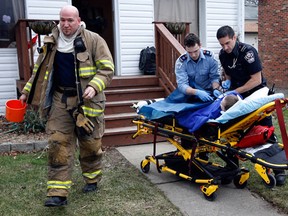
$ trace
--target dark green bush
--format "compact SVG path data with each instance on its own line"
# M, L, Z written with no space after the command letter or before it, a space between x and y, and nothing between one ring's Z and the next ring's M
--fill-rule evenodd
M31 108L27 110L24 119L24 121L19 123L10 123L12 122L7 123L8 128L7 132L16 132L20 134L35 133L44 132L45 130L46 120L41 119L39 116L39 112L32 108Z

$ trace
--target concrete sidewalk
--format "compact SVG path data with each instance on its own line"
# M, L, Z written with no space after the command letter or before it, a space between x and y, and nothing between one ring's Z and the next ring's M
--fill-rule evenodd
M247 189L236 189L233 183L228 185L221 185L216 192L217 196L216 201L207 201L204 197L199 187L201 185L192 183L167 172L162 173L158 173L155 165L151 162L150 167L150 171L146 174L142 173L161 189L174 205L178 207L184 215L189 216L218 216L226 215L241 216L245 215L262 216L281 216L287 214L281 214L270 204L256 194L252 193ZM152 155L153 151L153 144L146 144L142 145L135 145L120 147L116 149L133 164L136 168L140 169L140 164L146 155ZM159 142L157 145L157 154L175 150L176 148L172 145L166 142Z

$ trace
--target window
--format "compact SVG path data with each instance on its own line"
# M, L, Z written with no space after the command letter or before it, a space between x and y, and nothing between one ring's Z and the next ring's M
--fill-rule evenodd
M0 15L0 48L16 47L15 46L15 24L17 23L18 19L25 18L24 9L24 0L1 0Z

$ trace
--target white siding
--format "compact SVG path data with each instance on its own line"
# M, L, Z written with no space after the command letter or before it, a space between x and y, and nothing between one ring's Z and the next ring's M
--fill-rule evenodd
M58 20L59 18L59 12L62 6L69 4L71 5L71 0L26 0L26 17L29 19L34 19L53 20Z
M214 52L216 58L218 58L218 54L221 48L216 37L216 33L219 27L224 25L228 25L232 27L235 31L237 35L239 35L241 41L245 40L244 39L244 0L200 0L199 3L200 37L203 46L208 49Z
M12 99L17 99L16 80L20 78L19 77L18 67L17 50L13 48L1 48L0 51L0 115L5 115L5 104L7 100Z
M154 24L152 23L154 20L154 4L153 0L120 0L115 2L115 15L116 45L118 50L116 60L117 66L116 74L124 76L127 75L140 75L141 73L138 67L140 55L140 51L144 48L148 46L154 46Z

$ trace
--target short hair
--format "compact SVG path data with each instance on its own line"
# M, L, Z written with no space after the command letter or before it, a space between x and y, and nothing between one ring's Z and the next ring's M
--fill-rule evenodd
M234 105L239 99L236 95L231 94L226 96L222 99L225 100L226 104L225 102L225 106L223 106L224 110L225 111L226 111Z
M188 33L185 37L184 40L184 44L186 48L186 46L188 47L195 46L197 43L200 47L201 42L200 44L200 40L199 38L196 34L192 33Z
M230 38L233 38L235 34L235 33L232 27L231 27L227 25L225 26L220 27L217 31L216 38L217 36L217 39L223 38L227 36Z

